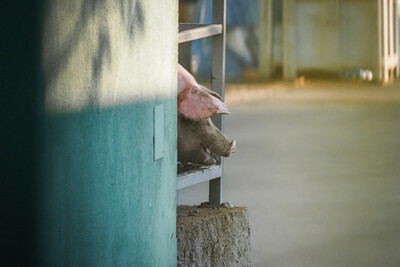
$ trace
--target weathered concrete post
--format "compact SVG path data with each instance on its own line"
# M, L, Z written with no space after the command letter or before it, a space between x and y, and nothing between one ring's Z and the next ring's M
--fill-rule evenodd
M250 255L250 232L247 209L243 207L231 207L202 205L200 206L178 206L177 211L177 240L178 266L251 266Z

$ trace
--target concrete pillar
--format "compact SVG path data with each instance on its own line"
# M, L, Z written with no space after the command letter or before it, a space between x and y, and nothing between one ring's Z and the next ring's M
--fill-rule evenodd
M177 220L178 266L251 266L250 253L250 232L247 209L243 207L236 207L184 206L178 206L177 213Z

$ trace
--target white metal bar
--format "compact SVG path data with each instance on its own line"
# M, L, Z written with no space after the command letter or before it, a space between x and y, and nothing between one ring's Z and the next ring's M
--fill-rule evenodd
M221 34L223 26L220 24L207 24L209 25L201 24L180 23L179 26L178 43L181 43L191 41L202 38L209 37L215 35Z
M200 183L209 181L211 180L222 176L222 166L220 165L216 165L208 168L197 169L189 170L189 171L178 174L177 181L177 190L178 190L195 185Z

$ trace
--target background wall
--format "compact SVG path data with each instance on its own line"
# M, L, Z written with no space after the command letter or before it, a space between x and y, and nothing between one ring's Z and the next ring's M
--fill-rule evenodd
M9 215L13 216L8 225L8 229L21 234L13 236L13 232L7 236L15 245L13 261L31 263L35 258L40 266L121 266L176 266L175 206L176 192L176 113L177 5L174 1L108 1L82 0L57 1L37 1L26 7L22 5L7 10L12 18L5 32L15 47L7 46L17 60L11 58L8 76L2 75L2 86L10 88L8 116L5 127L16 126L6 133L5 139L16 139L16 145L7 147L15 162L9 180L13 180L18 168L28 170L20 172L20 181L10 182L8 188L15 191L5 196ZM13 27L22 28L22 33L15 33ZM26 260L17 259L29 254ZM17 123L12 119L24 118ZM17 61L21 64L13 68Z

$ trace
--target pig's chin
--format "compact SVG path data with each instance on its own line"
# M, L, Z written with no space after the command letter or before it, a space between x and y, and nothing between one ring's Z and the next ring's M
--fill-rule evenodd
M202 144L201 149L202 155L204 155L204 157L201 161L203 162L198 162L198 164L208 166L215 165L216 163L216 161L212 153L208 148L203 145Z
M182 164L190 164L194 166L211 166L216 164L217 162L215 158L215 155L207 148L202 144L198 148L197 150L188 151L185 153L180 153L180 151L178 151L178 161Z
M203 163L202 163L198 165L207 166L211 166L216 164L216 160L212 157L208 157L210 158L205 159Z

